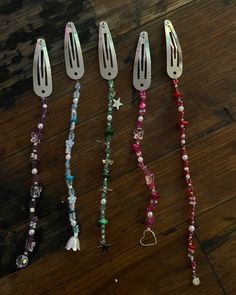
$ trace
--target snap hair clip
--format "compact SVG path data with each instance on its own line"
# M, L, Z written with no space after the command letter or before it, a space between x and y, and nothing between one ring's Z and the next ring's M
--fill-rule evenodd
M83 78L84 72L84 65L81 47L78 35L75 26L73 22L68 22L65 29L64 46L65 63L67 75L72 79L76 81L75 86L75 90L72 97L72 101L69 132L67 139L65 143L65 179L68 191L68 209L69 219L71 226L73 234L69 239L65 248L68 250L72 249L74 251L80 250L80 242L78 236L80 232L80 228L78 222L75 210L75 206L77 198L73 185L74 176L71 173L71 154L74 143L75 136L74 132L78 117L77 112L78 104L80 96L80 84L79 79Z
M32 168L31 172L32 176L32 184L30 190L30 195L31 199L29 203L29 229L25 244L25 250L23 254L18 256L16 260L16 264L18 268L23 268L27 266L29 262L29 253L33 253L36 243L35 239L35 235L38 219L36 213L36 209L37 199L41 196L42 188L39 183L38 166L38 147L42 137L42 132L44 128L47 110L47 97L49 97L52 92L52 82L51 69L47 49L46 44L44 39L38 39L36 44L33 63L33 86L35 94L40 97L41 101L41 116L37 127L31 134L32 152L30 158L32 164Z
M197 277L196 272L197 264L195 258L195 251L196 247L193 241L193 235L195 231L196 198L193 188L189 165L189 158L187 153L186 144L186 129L189 124L185 119L184 114L184 104L183 97L179 89L179 85L178 78L182 75L183 69L182 50L176 33L172 24L169 20L165 20L164 22L166 41L166 61L166 65L167 73L172 80L173 92L173 97L175 101L178 108L178 120L177 125L179 129L180 138L181 154L182 161L183 165L183 170L185 177L185 181L187 189L188 199L189 204L191 208L191 212L187 232L187 246L188 256L190 260L192 271L192 283L196 286L200 284L200 279Z
M159 196L154 179L154 175L145 164L141 147L141 142L143 139L144 134L143 125L144 117L146 110L146 105L147 95L146 90L150 87L151 83L151 60L149 43L148 34L147 32L141 32L139 38L136 51L133 69L133 84L136 90L138 90L139 100L139 111L135 129L134 132L134 142L132 146L132 151L136 154L138 166L143 172L145 180L147 187L150 192L149 202L146 209L146 227L140 240L140 244L144 246L151 246L157 244L157 239L152 227L154 223L154 210L159 200ZM153 237L153 242L149 243L145 243L146 233L151 233Z
M104 79L108 81L108 94L107 98L108 100L106 129L104 133L105 152L105 156L103 160L102 159L103 167L102 173L103 179L103 185L101 190L100 207L100 217L98 221L100 225L100 246L104 252L104 250L108 250L111 245L107 244L106 237L106 226L108 223L105 213L106 213L107 195L111 190L108 186L108 181L109 177L110 167L114 162L110 159L111 153L111 143L112 137L114 132L112 126L112 120L113 108L119 109L123 104L120 102L120 98L116 99L116 94L114 86L114 80L118 73L118 69L116 55L114 46L111 34L108 25L105 21L101 21L99 25L98 55L99 57L99 66L101 75Z

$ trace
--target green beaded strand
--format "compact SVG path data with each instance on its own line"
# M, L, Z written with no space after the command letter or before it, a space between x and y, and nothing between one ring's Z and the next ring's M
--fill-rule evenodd
M103 186L101 195L100 216L99 222L101 229L101 236L100 241L101 245L107 247L106 240L106 225L108 224L108 220L105 217L105 213L107 200L108 184L109 172L109 167L112 163L111 159L110 161L110 156L111 152L110 145L114 132L112 128L112 118L113 104L113 100L115 97L114 83L113 80L109 80L108 83L109 90L108 95L108 103L107 118L106 129L104 133L105 139L105 158L103 161L103 168L102 172L103 180Z

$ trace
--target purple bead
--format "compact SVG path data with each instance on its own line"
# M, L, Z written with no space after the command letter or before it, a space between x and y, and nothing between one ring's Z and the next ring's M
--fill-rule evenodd
M32 236L29 236L26 241L25 248L27 251L32 252L33 252L34 248L36 244L36 243L33 238Z

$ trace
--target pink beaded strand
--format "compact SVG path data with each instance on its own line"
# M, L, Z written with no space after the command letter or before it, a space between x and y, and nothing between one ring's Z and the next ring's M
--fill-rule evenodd
M184 117L184 104L182 96L180 91L178 87L178 80L172 80L173 89L174 89L173 95L177 105L179 113L179 117L177 125L178 125L180 132L181 155L183 164L183 169L187 190L189 204L191 207L191 211L190 216L187 233L187 246L188 256L190 260L191 264L192 272L192 283L196 286L200 284L200 280L196 274L196 270L197 264L194 256L196 247L193 241L193 236L195 229L195 225L196 203L196 197L193 190L193 186L189 167L188 156L186 148L186 128L189 124Z
M141 149L141 141L143 138L144 132L142 127L144 118L146 103L146 91L139 91L139 113L138 118L136 124L136 128L134 131L134 137L135 143L133 143L132 148L136 155L139 167L140 167L144 174L146 185L150 192L149 202L146 209L146 228L144 231L143 235L140 240L140 242L143 246L147 246L156 245L157 241L155 233L151 230L154 223L154 214L153 212L158 202L159 197L154 180L154 175L148 168L145 164L144 161ZM142 242L146 238L145 235L149 231L153 236L154 242L150 243Z

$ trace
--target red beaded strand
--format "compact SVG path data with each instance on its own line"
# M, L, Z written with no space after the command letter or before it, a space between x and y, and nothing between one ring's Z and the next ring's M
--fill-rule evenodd
M146 98L146 91L140 91L139 94L140 101L139 102L139 113L138 118L136 124L136 128L134 131L134 137L135 143L131 146L136 155L138 163L138 165L142 170L144 174L146 185L150 192L150 197L149 202L146 209L146 228L140 242L144 246L150 246L156 244L157 242L155 233L151 230L154 223L154 214L153 212L158 202L159 197L154 180L154 175L147 167L144 162L141 149L141 141L143 138L144 132L142 127L144 118L146 103L145 104ZM149 243L142 242L144 241L146 232L150 232L153 236L155 242Z
M191 207L191 213L190 215L187 236L187 244L188 256L190 260L191 264L192 272L192 283L196 286L200 284L200 280L196 274L196 270L197 264L194 256L196 247L193 241L193 236L195 229L195 225L196 203L196 198L193 190L193 186L191 177L190 172L187 152L186 147L186 127L190 124L184 118L184 104L182 96L180 91L178 87L178 80L172 80L174 92L173 95L176 101L179 113L179 117L177 125L178 125L180 131L180 135L181 153L183 165L183 170L187 187L188 200Z

